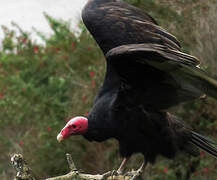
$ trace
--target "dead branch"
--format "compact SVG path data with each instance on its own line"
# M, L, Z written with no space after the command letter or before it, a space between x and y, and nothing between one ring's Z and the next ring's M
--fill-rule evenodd
M16 180L36 180L33 176L31 172L31 170L27 165L27 164L23 158L24 157L20 154L16 154L11 157L11 162L14 168L16 169L17 173L15 178L13 179Z
M129 175L112 175L115 174L111 171L108 172L104 174L96 174L98 175L86 174L84 173L79 171L76 167L74 163L70 154L66 154L66 157L70 171L68 174L50 178L44 179L47 180L129 180L133 177L132 176L128 174L135 172L133 171L126 173ZM17 173L15 178L13 179L16 180L37 180L33 175L33 173L29 167L27 165L21 154L16 154L11 157L11 162L14 168L16 169Z

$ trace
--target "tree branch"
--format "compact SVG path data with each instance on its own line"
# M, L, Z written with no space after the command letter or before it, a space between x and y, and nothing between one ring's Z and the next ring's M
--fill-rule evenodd
M16 154L11 157L11 162L14 168L16 169L17 173L15 178L13 179L16 180L36 180L34 176L32 174L31 170L27 165L27 164L23 158L24 157L20 154Z
M50 178L45 179L48 180L129 180L132 176L128 174L135 172L134 171L128 172L126 176L124 175L112 175L114 174L113 171L110 171L104 174L96 174L98 175L87 174L80 172L77 169L74 163L70 154L66 154L66 157L70 171L68 174ZM14 179L15 180L37 180L35 176L33 176L33 172L31 170L27 165L21 154L16 154L11 157L11 162L14 168L16 169L17 173Z

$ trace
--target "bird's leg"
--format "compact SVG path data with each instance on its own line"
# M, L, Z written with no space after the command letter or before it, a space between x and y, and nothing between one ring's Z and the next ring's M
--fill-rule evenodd
M146 167L147 163L145 160L144 160L142 164L141 165L138 170L129 172L125 175L127 175L131 176L131 179L129 180L135 180L135 178L141 175L143 169Z
M122 174L123 172L123 168L126 163L129 159L130 158L124 157L124 159L122 161L120 166L117 171L118 174Z
M119 166L118 170L113 170L103 174L102 178L100 179L105 179L110 176L121 175L123 172L123 168L126 163L127 162L129 158L128 157L124 157L124 158L121 163L120 168Z

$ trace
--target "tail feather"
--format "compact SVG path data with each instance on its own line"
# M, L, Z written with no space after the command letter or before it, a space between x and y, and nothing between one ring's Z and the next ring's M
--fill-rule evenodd
M199 134L192 131L191 138L191 143L192 143L201 149L212 155L217 158L217 148L212 145L212 144L216 144L216 143L209 139Z
M202 135L193 131L192 132L192 136L195 136L204 140L205 142L217 145L217 142L215 142L209 138Z

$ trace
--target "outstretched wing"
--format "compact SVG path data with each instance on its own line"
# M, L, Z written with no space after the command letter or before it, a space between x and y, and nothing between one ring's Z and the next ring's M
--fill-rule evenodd
M111 49L122 45L144 43L148 43L163 44L175 50L180 50L180 45L176 38L161 27L157 25L156 21L145 12L124 2L120 1L105 1L101 0L94 3L90 1L82 11L82 18L84 23L105 54Z
M189 55L168 47L161 44L149 43L143 44L132 44L120 46L112 49L106 54L107 63L111 64L112 66L117 72L123 81L128 92L132 91L136 89L138 97L137 98L139 103L152 108L163 109L167 108L181 102L199 97L200 96L205 93L217 99L217 81L211 78L197 66L200 62L194 57Z
M115 76L117 78L121 78L121 83L118 99L123 103L139 103L151 108L164 109L181 102L199 97L204 93L217 97L216 81L210 78L197 67L199 61L194 57L184 53L180 52L180 45L176 38L161 27L157 25L156 21L143 11L124 2L115 0L100 0L98 1L90 1L85 7L82 12L82 18L86 26L106 56L108 65L112 72L116 71L119 77ZM110 76L113 74L108 72L106 76ZM115 77L113 76L107 79Z

